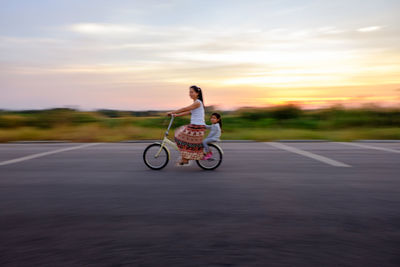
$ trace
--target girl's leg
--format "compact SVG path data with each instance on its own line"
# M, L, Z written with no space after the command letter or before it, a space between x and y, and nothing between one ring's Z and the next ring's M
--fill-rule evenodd
M208 138L205 138L202 142L204 148L204 152L207 153L209 152L209 148L208 144L209 140Z

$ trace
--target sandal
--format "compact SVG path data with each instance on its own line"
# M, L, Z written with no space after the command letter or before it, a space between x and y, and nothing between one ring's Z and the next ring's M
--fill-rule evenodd
M176 166L189 166L190 162L189 161L185 163L186 162L181 161L179 162L178 163L177 161Z

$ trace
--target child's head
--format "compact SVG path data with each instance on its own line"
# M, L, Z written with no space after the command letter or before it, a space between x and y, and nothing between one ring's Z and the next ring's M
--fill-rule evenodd
M220 124L220 128L222 129L222 122L221 115L218 113L212 113L211 117L210 118L211 123L213 124L218 123Z

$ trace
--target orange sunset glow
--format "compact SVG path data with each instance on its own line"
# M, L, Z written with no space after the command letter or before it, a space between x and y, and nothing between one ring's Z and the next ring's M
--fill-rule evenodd
M5 109L42 108L72 106L84 109L108 108L137 110L156 109L171 109L189 103L188 87L194 83L204 89L206 105L214 105L222 109L233 109L245 106L268 106L292 103L308 108L336 105L355 106L367 104L375 104L383 106L398 106L400 102L400 34L396 9L400 5L395 1L367 1L360 7L358 1L340 1L322 4L315 1L254 1L233 4L223 1L218 4L200 4L176 1L165 2L151 1L145 4L133 1L129 4L116 2L112 6L100 5L94 9L90 4L81 4L79 13L72 16L76 3L72 2L68 5L52 6L41 4L35 7L27 0L24 6L9 3L7 8L0 11L3 18L0 37L0 89L2 93L0 108ZM41 18L35 18L29 14L30 8L44 10Z

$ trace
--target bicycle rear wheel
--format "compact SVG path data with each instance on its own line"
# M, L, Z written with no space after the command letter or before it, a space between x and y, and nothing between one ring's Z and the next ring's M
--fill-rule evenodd
M169 160L169 154L166 148L164 146L157 158L156 155L159 150L160 150L161 144L159 144L155 143L150 145L144 150L143 154L143 158L145 165L154 170L159 170L163 168L168 164Z
M212 153L212 157L210 159L206 160L196 160L196 162L202 169L207 170L213 170L217 168L222 163L223 155L222 151L218 147L213 144L209 144L209 148Z

